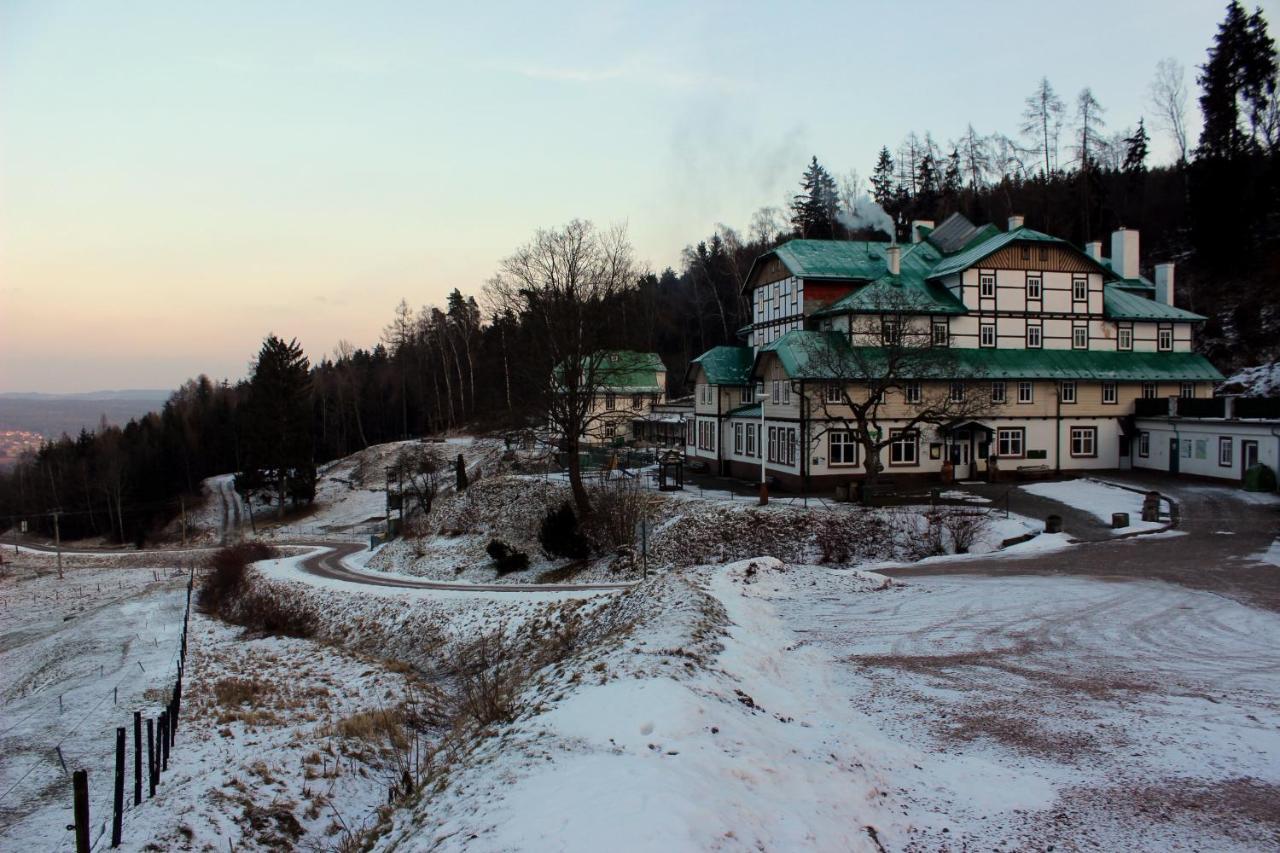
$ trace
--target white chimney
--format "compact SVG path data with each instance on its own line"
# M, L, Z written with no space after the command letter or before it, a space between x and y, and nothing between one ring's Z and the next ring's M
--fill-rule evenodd
M1085 244L1085 253L1094 260L1101 262L1102 258L1102 245L1101 241L1092 241Z
M1013 231L1024 226L1024 217L1020 215L1013 215L1008 218L1008 231Z
M1155 264L1154 272L1155 276L1155 301L1171 306L1174 304L1174 281L1175 265L1171 263Z
M933 230L936 223L932 220L913 220L911 223L911 237L912 243L917 243L922 241L924 237L919 230L921 227Z
M1125 279L1136 279L1139 275L1139 231L1122 227L1112 233L1111 246L1111 268L1114 273Z
M899 246L895 244L890 246L887 250L887 256L888 272L892 275L897 276L900 272L900 262L901 250Z

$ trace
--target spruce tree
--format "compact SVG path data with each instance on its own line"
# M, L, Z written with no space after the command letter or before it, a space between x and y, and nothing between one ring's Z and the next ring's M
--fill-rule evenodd
M1275 129L1269 119L1271 102L1277 95L1277 64L1274 40L1269 35L1266 22L1259 10L1249 16L1241 3L1232 1L1209 49L1209 58L1197 79L1203 89L1199 100L1204 119L1199 146L1199 155L1210 158L1234 158L1252 148L1276 146ZM1241 112L1248 118L1249 130L1247 134L1241 123Z
M886 145L881 150L876 164L871 175L870 180L874 200L883 207L890 203L894 196L894 163L889 150Z
M287 343L273 334L267 337L257 357L249 383L245 422L247 427L242 437L244 452L244 468L237 483L269 485L276 494L278 516L283 516L285 500L292 497L294 503L311 501L314 497L316 475L313 448L311 383L309 362L295 338Z
M1131 173L1146 171L1146 161L1149 151L1149 137L1145 129L1144 121L1141 117L1134 134L1125 138L1126 151L1123 167L1125 171Z
M791 206L792 214L792 225L802 238L829 239L834 236L837 224L838 200L838 190L835 180L814 156L801 179L802 192L794 196Z

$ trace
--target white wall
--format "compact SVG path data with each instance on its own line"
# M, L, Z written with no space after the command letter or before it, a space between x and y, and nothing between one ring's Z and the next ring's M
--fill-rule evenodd
M1135 440L1133 460L1134 467L1165 471L1169 470L1170 439L1177 438L1181 455L1179 459L1179 473L1208 477L1238 482L1242 473L1242 440L1258 441L1258 461L1280 473L1280 439L1271 434L1271 425L1242 423L1233 421L1171 421L1163 419L1137 419L1136 428L1149 436L1149 454L1146 458L1138 455L1138 446ZM1231 466L1219 465L1219 438L1230 438L1232 445ZM1199 451L1203 448L1204 453L1201 459Z

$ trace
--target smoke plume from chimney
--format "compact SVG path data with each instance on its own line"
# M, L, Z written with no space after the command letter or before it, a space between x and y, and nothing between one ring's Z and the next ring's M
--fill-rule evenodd
M866 193L855 198L850 210L841 210L837 217L841 224L850 230L878 230L887 235L892 243L896 243L896 231L893 219Z

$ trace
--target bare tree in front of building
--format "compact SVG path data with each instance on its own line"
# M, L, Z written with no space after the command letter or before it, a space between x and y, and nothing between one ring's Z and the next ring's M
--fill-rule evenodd
M611 366L604 352L616 346L621 337L609 308L612 301L637 283L640 272L624 227L599 230L592 223L576 220L558 230L538 230L533 239L501 263L500 271L486 286L490 303L501 309L509 309L537 331L539 350L522 360L526 379L541 391L541 415L559 436L579 517L589 515L592 503L583 483L579 454L582 438L597 420L596 401L610 383Z
M813 442L832 431L847 431L858 446L867 490L873 490L885 466L881 455L901 436L918 436L923 426L940 426L989 412L989 397L973 386L981 374L965 366L945 341L934 341L933 329L918 300L905 290L887 290L862 314L852 316L849 334L831 333L805 343L806 374L826 383L816 395L812 420L817 428L809 438ZM892 432L881 425L891 421L894 425Z

